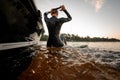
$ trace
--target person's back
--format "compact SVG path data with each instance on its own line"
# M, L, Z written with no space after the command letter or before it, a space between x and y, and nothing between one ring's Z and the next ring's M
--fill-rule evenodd
M64 22L67 22L71 20L72 19L70 15L67 11L64 6L62 6L60 7L62 12L63 10L66 14L68 18L57 18L58 14L58 13L57 9L52 9L51 12L49 12L44 13L44 18L48 29L49 35L49 37L47 43L47 47L63 47L64 45L60 38L59 34L60 34L61 27ZM49 18L46 16L50 13L51 13L52 17L50 18Z

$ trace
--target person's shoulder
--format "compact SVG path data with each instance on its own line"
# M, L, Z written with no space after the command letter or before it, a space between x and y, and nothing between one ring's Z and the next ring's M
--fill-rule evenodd
M59 19L59 21L62 21L66 18L62 17L57 19Z

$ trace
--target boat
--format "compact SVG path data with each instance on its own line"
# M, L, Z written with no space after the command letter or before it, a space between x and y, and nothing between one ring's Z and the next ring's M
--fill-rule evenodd
M0 38L0 74L0 79L7 80L16 80L16 79L21 73L23 71L28 67L32 60L33 56L34 57L33 53L34 54L36 50L35 51L34 47L36 44L37 46L40 41L41 37L44 33L44 27L42 21L41 11L37 8L35 3L34 0L0 0Z

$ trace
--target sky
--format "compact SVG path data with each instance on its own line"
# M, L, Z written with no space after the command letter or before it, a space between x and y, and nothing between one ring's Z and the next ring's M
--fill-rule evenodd
M46 25L44 21L44 15L43 17L44 12L49 11L53 8L59 7L61 5L65 5L65 6L67 10L70 14L72 16L72 20L63 24L61 29L61 33L66 33L73 34L85 37L85 36L96 37L102 37L115 38L120 39L120 8L120 0L35 0L35 2L37 6L37 8L41 10L43 19L44 26L45 30L45 34L48 34L48 31ZM59 11L59 17L66 17L66 16L63 11ZM49 16L50 18L50 15Z

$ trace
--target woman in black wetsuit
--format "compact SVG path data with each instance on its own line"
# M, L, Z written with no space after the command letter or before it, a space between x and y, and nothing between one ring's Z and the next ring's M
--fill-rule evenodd
M45 12L44 15L44 19L46 23L48 29L49 35L49 37L47 43L47 47L63 47L64 45L60 38L60 36L59 36L62 24L71 20L72 20L72 18L65 8L63 4L62 6L61 6L58 8L51 9L51 11L49 12ZM62 9L60 10L66 13L65 14L67 15L67 18L57 18L58 16L58 9ZM47 16L50 12L52 17L50 18L47 17Z

